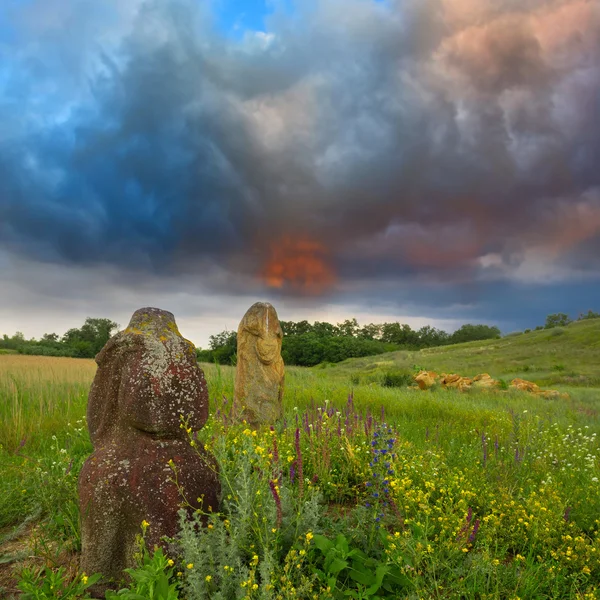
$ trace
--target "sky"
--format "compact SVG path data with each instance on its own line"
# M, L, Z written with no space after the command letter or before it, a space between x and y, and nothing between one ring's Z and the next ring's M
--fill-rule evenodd
M249 306L257 301L271 301L282 319L339 322L356 316L360 323L398 321L417 327L427 324L451 331L466 322L498 325L504 333L543 324L547 313L600 310L600 3L595 0L103 0L3 0L0 4L0 334L21 331L29 338L82 325L86 317L109 317L124 327L137 307L154 306L174 312L183 335L205 348L210 335L236 327Z

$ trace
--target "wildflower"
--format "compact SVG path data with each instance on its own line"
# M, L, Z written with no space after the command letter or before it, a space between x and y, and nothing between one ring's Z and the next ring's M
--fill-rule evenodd
M193 563L188 563L186 566L188 567L186 568L191 570L194 566L194 564Z
M303 476L303 463L301 450L300 445L300 429L296 427L295 438L295 445L297 457L298 483L299 497L302 498L303 494L303 483L304 485Z
M277 528L281 527L282 519L282 511L281 500L278 491L278 489L273 480L269 480L269 486L270 490L275 502L277 513ZM275 532L275 529L272 530Z
M169 566L173 566L174 562L172 559L169 559L167 562L167 563Z
M142 528L144 531L149 527L150 523L146 520L144 519L141 524Z
M210 582L212 578L212 576L211 575L207 575L205 578L206 583L207 582Z
M84 585L87 584L88 580L88 576L83 573L81 579L81 580Z

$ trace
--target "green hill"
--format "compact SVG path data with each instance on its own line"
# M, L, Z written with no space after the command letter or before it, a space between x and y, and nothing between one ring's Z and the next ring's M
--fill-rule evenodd
M481 341L425 349L413 352L399 351L376 356L348 360L326 368L332 374L345 375L358 374L374 380L386 373L413 371L417 367L438 372L456 373L470 377L486 371L493 377L507 380L518 377L534 381L541 385L565 384L571 386L600 386L600 319L587 319L574 322L567 326L509 335L501 339Z

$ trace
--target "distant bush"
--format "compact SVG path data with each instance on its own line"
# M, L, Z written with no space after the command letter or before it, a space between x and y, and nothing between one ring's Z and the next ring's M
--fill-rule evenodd
M531 329L528 328L524 330L525 335L526 334L531 332Z
M545 328L548 329L567 326L572 321L566 313L557 313L555 314L551 314L546 317Z
M402 372L388 372L384 373L381 385L385 387L405 387L410 386L413 382L413 377L410 373Z
M67 347L53 347L41 345L27 345L19 348L17 353L25 355L34 355L58 357L80 357L75 348ZM88 357L87 355L82 357Z
M551 338L552 337L554 337L562 335L565 333L565 329L562 327L553 327L550 333Z
M450 343L453 344L474 341L480 341L490 339L498 339L502 336L499 328L494 326L482 325L465 324L453 333L450 337Z
M508 338L511 337L515 337L523 334L523 332L519 331L513 331L515 332L511 332L505 335L504 337Z

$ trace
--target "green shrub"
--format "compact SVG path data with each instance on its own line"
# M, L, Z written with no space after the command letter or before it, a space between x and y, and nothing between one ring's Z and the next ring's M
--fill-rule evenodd
M381 385L385 387L405 387L410 386L413 382L413 378L412 374L404 372L385 372L382 379Z

